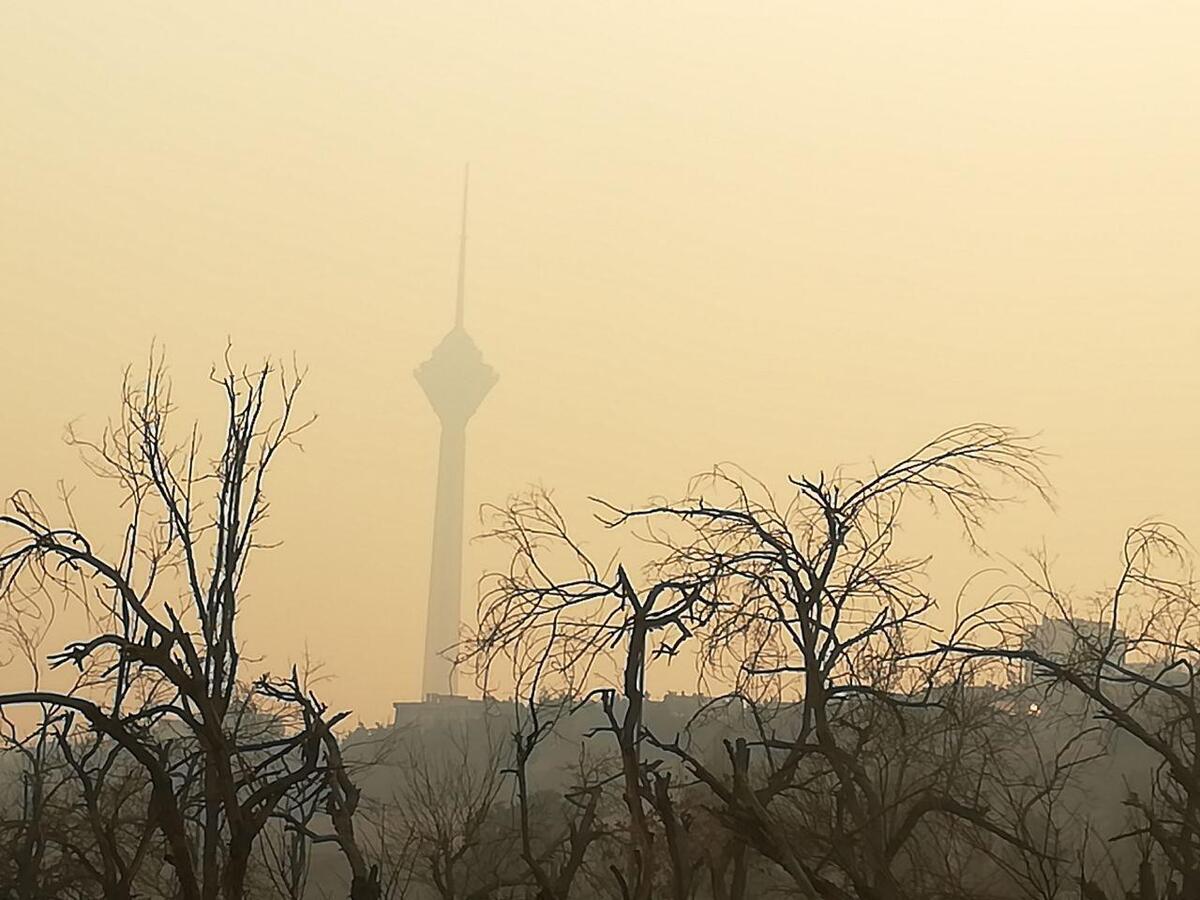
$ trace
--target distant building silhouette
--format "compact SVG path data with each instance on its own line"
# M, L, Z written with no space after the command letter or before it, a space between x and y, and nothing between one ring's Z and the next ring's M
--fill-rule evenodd
M1100 668L1102 661L1118 666L1124 665L1128 639L1123 631L1109 623L1077 618L1049 618L1044 616L1025 638L1024 649L1036 653L1053 662L1076 667L1091 665ZM1026 682L1034 682L1040 666L1028 660L1024 665L1024 678Z
M483 361L482 354L464 328L465 296L466 230L469 172L464 180L455 320L454 326L430 356L414 373L441 422L441 432L422 685L422 695L456 693L456 675L444 652L458 641L461 613L464 495L467 424L497 380L497 373Z

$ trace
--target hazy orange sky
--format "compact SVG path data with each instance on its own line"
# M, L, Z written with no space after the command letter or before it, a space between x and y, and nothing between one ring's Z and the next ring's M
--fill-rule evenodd
M285 544L257 561L241 631L251 651L279 667L308 648L338 675L324 694L372 722L418 692L438 425L411 373L451 325L461 165L473 163L467 325L502 379L472 425L468 493L472 507L541 480L570 506L589 492L628 502L680 490L689 474L728 458L777 483L790 473L893 457L952 425L983 419L1042 433L1060 508L1013 510L988 536L1006 554L1047 541L1069 580L1091 587L1110 575L1125 526L1151 515L1196 528L1200 483L1195 474L1200 213L1200 6L1153 2L713 3L7 2L0 21L0 370L5 393L0 489L51 493L58 477L80 486L80 510L116 541L109 488L95 485L60 438L68 420L93 434L116 407L122 367L144 359L153 338L165 345L185 412L210 416L217 400L204 378L230 335L242 360L295 353L311 370L304 405L321 416L298 453L279 461L267 534ZM486 550L468 551L469 582L485 567Z

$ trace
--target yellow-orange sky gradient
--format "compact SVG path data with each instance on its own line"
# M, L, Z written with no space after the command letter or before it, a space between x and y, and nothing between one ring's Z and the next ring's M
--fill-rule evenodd
M790 473L894 457L949 426L983 419L1042 433L1059 507L1013 509L989 533L990 546L1009 555L1046 541L1072 584L1096 586L1110 574L1125 526L1150 516L1196 528L1200 203L1200 7L1164 2L698 3L364 3L7 2L0 14L0 492L27 487L49 497L58 478L80 485L79 510L116 540L109 488L94 483L61 439L65 422L96 432L116 406L122 367L145 360L152 338L165 346L185 412L205 417L217 409L205 376L230 335L241 360L294 353L312 369L303 403L321 419L276 470L269 535L285 544L257 560L241 630L251 652L278 667L308 649L338 676L323 692L370 723L418 692L438 424L411 375L451 324L461 164L473 163L467 325L502 379L472 425L467 494L472 507L540 480L572 507L589 492L626 502L679 491L691 473L728 458L777 483ZM487 549L468 550L468 582L489 562ZM948 591L974 561L941 569ZM4 688L26 675L0 668Z

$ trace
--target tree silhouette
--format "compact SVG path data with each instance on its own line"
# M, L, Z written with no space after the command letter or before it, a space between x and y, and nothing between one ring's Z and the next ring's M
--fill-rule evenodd
M234 369L227 356L225 366L211 374L225 401L225 433L214 459L205 458L197 425L174 438L171 387L161 357L153 357L141 381L125 376L120 415L94 442L71 435L95 473L117 485L129 519L116 558L98 551L102 542L84 533L68 513L64 524L52 524L28 494L15 494L0 522L9 542L0 556L0 600L24 599L37 592L53 603L69 596L83 603L98 628L50 657L53 667L73 666L86 676L75 691L34 690L0 695L0 707L32 703L70 712L81 725L137 763L149 784L148 811L184 900L243 897L255 842L290 789L322 773L327 730L342 718L288 694L289 681L242 680L236 623L248 560L263 544L259 532L269 508L265 488L269 467L308 423L295 419L300 373L266 365L254 371Z

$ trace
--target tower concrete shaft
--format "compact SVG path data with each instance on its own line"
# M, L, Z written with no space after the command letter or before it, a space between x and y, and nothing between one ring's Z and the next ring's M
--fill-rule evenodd
M448 427L444 425L441 431L436 501L422 683L423 696L433 693L457 694L457 674L444 653L458 641L461 620L462 568L464 525L466 431L464 423Z
M457 693L456 675L446 653L458 642L462 613L462 602L466 445L467 424L498 379L496 373L483 359L482 354L464 328L467 187L464 183L463 210L455 323L429 359L414 373L441 422L441 430L422 686L423 695Z

